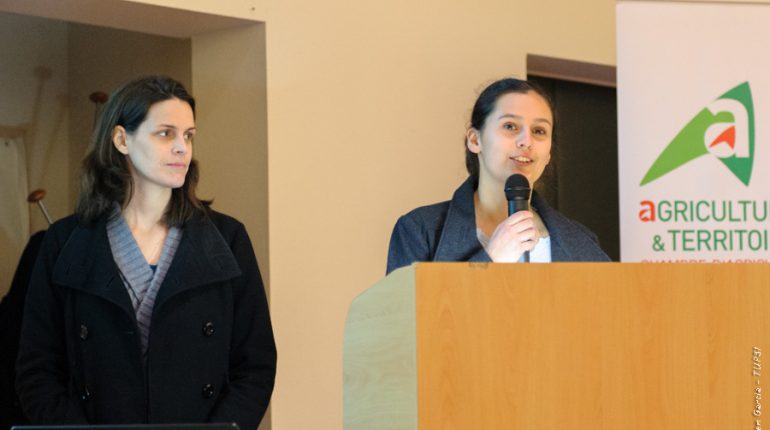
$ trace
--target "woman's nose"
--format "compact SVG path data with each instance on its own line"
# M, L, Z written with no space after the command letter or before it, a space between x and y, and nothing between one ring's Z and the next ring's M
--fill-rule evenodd
M517 147L522 148L527 148L531 147L531 134L530 130L525 128L521 132L517 137L517 142L516 140Z
M174 140L173 148L173 152L176 154L180 154L181 155L186 153L187 151L187 143L185 140L185 138L180 136L180 137Z

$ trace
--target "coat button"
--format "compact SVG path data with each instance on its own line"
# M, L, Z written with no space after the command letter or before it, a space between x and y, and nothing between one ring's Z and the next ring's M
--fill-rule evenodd
M79 335L80 339L85 340L87 339L88 335L88 329L86 325L81 324L80 327Z
M85 387L81 395L81 400L83 401L87 401L91 396L91 395L87 387Z
M204 398L210 398L213 396L214 392L214 386L211 384L207 384L203 387L202 392L202 394Z
M214 325L213 323L209 321L204 324L203 328L203 332L205 336L212 336L214 333Z

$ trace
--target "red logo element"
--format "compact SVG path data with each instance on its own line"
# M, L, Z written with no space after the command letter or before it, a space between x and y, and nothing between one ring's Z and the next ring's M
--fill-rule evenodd
M717 145L724 143L728 145L731 149L735 149L735 142L736 138L735 137L736 133L735 126L731 126L726 129L718 136L714 140L709 146L709 149Z

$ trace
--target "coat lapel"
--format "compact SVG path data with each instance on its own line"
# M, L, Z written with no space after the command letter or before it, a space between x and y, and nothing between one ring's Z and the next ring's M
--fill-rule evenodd
M481 245L478 241L476 232L475 211L473 203L474 181L469 177L455 192L449 205L445 221L433 260L438 261L465 261L481 250Z
M154 314L171 297L184 291L200 286L232 279L240 275L241 271L235 258L230 248L216 227L208 216L194 217L185 224L182 233L182 238L165 279L158 292L154 308Z
M93 227L87 228L77 224L63 247L53 270L53 279L54 283L99 296L113 303L133 316L134 312L128 293L120 278L117 266L113 259L106 230L106 219L102 219ZM233 253L209 217L205 216L192 219L183 228L182 238L165 279L158 293L154 307L156 311L170 297L188 289L237 277L241 272Z
M102 219L93 228L87 228L77 224L66 243L62 248L53 270L52 280L56 284L82 291L101 297L111 302L133 315L133 308L127 292L118 274L118 269L113 259L106 231L106 219Z

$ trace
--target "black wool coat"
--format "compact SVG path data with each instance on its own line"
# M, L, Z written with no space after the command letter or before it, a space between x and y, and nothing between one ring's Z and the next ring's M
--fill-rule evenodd
M151 321L146 364L143 360L134 310L111 253L106 230L106 218L89 228L80 225L73 215L57 222L47 232L32 278L26 303L17 367L17 391L25 412L33 423L99 423L236 422L242 430L255 430L268 406L275 379L276 352L266 298L256 259L244 225L232 218L210 210L208 215L194 218L183 225L183 236L167 274L157 294Z

